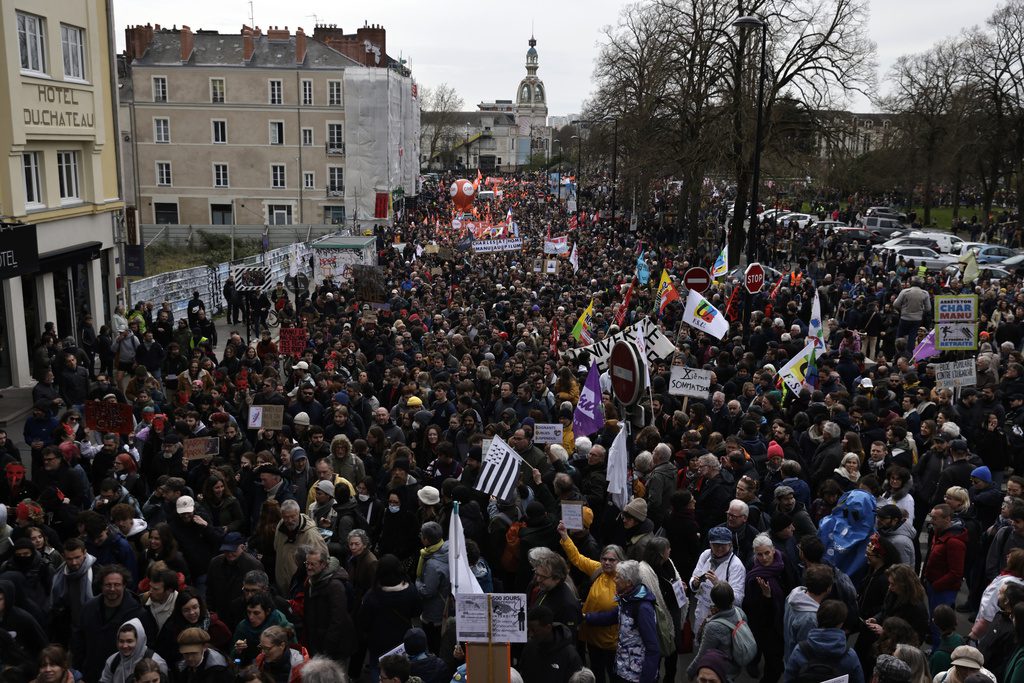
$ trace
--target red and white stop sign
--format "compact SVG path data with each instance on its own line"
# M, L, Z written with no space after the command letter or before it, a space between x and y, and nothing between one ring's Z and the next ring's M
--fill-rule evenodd
M685 273L683 279L684 286L689 290L693 290L699 293L705 292L710 285L711 279L710 273L707 269L698 266L689 268Z
M749 264L745 271L744 285L748 292L752 294L758 293L763 287L765 283L765 271L759 262Z

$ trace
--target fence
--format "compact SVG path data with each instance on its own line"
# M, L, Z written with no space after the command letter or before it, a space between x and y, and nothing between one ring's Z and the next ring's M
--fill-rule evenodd
M296 272L305 272L313 280L310 261L316 243L326 238L346 235L347 231L333 231L310 242L302 241L294 242L261 254L212 266L202 266L164 273L132 282L130 286L131 302L151 301L157 309L164 300L170 302L174 319L185 317L186 306L194 291L199 291L208 311L218 313L225 304L222 291L224 283L232 266L265 266L271 269L271 282L284 281L285 277Z
M266 232L268 240L268 248L272 249L300 242L306 242L329 235L351 235L351 225L345 226L337 224L255 225L204 225L182 224L144 224L140 226L142 243L146 247L161 245L177 247L199 247L203 244L198 232L202 231L236 240L254 240L259 242Z

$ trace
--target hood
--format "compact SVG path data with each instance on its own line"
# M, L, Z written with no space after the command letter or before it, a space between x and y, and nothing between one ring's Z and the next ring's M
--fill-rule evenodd
M279 522L277 528L278 533L281 533L293 538L304 531L311 526L313 526L312 520L304 513L300 513L299 523L294 531L288 530L283 521Z
M943 532L937 539L945 542L953 538L960 538L966 545L968 541L968 532L962 520L954 518L951 523L950 527Z
M132 525L127 536L132 537L145 531L148 529L148 523L143 519L133 519Z
M633 602L640 601L655 602L656 598L652 592L648 590L644 584L640 584L633 589L630 593L618 596L618 600L622 602Z
M819 604L808 595L805 587L801 587L796 588L787 598L786 602L787 606L791 607L794 611L803 612L818 612Z
M879 529L878 531L880 535L884 537L893 536L904 536L912 540L916 540L917 536L909 519L907 519L898 527L892 530L884 529L886 530Z
M809 631L806 639L807 643L813 651L822 655L834 655L841 659L847 652L848 648L846 636L842 629L836 628L814 628ZM811 654L804 652L805 656Z
M137 644L135 650L136 653L144 653L147 647L147 638L145 630L140 619L138 618L133 618L120 625L123 626L130 625L134 627L137 633Z
M97 561L97 558L92 555L87 553L85 558L80 568L75 572L68 572L66 564L62 566L62 571L66 576L81 577L86 575Z
M17 593L14 583L9 580L5 579L0 581L0 593L2 593L4 598L5 612L9 612L11 608L17 606L16 599Z

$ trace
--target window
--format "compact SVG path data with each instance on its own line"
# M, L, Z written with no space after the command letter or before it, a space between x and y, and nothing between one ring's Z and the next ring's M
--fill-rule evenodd
M292 222L292 209L291 205L271 205L267 206L268 212L268 223L272 225L290 225Z
M308 190L315 189L315 172L303 172L303 187Z
M78 155L78 151L58 151L57 155L58 173L60 184L60 196L62 200L79 199Z
M339 167L328 167L328 192L329 194L338 196L343 195L344 187L343 168Z
M284 164L271 164L272 188L286 188L286 173Z
M172 186L172 168L170 162L156 162L156 178L158 186Z
M166 77L158 76L154 76L152 80L153 84L153 102L167 102L167 81Z
M328 81L329 103L330 106L342 106L342 82L338 80Z
M210 204L211 220L211 224L229 225L233 224L233 208L231 204Z
M157 143L169 143L170 141L169 119L165 118L154 118L154 141Z
M22 154L26 196L26 206L43 206L43 200L41 191L39 153L37 152L26 152Z
M313 82L310 80L304 80L301 82L302 86L302 104L308 106L313 104Z
M227 143L226 122L225 120L212 120L212 139L213 143L222 144Z
M282 84L281 80L269 80L269 104L279 105L283 103Z
M168 203L154 202L154 222L157 224L178 224L178 207L176 203Z
M329 154L332 153L339 154L344 153L344 137L343 124L337 123L327 123L327 150Z
M225 80L222 78L212 78L210 81L210 91L211 103L223 103L225 100Z
M213 165L214 175L214 187L224 188L229 187L228 170L228 164L224 163L216 163Z
M284 145L284 123L279 121L271 121L269 125L270 127L269 144L274 145Z
M77 27L61 24L61 34L64 69L64 74L66 78L85 80L84 33L83 29Z
M327 224L343 224L345 221L345 207L341 206L327 206L325 209L324 222Z
M301 132L302 144L304 146L313 146L313 128L302 128Z
M20 12L16 12L20 61L20 69L42 73L46 73L45 46L45 37L44 20L38 16Z

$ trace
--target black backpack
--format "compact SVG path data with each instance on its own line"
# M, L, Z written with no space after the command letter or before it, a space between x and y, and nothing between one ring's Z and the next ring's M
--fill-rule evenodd
M795 674L792 680L796 683L819 683L840 677L845 674L835 665L838 663L835 657L831 655L822 656L813 649L805 639L798 644L807 660Z

